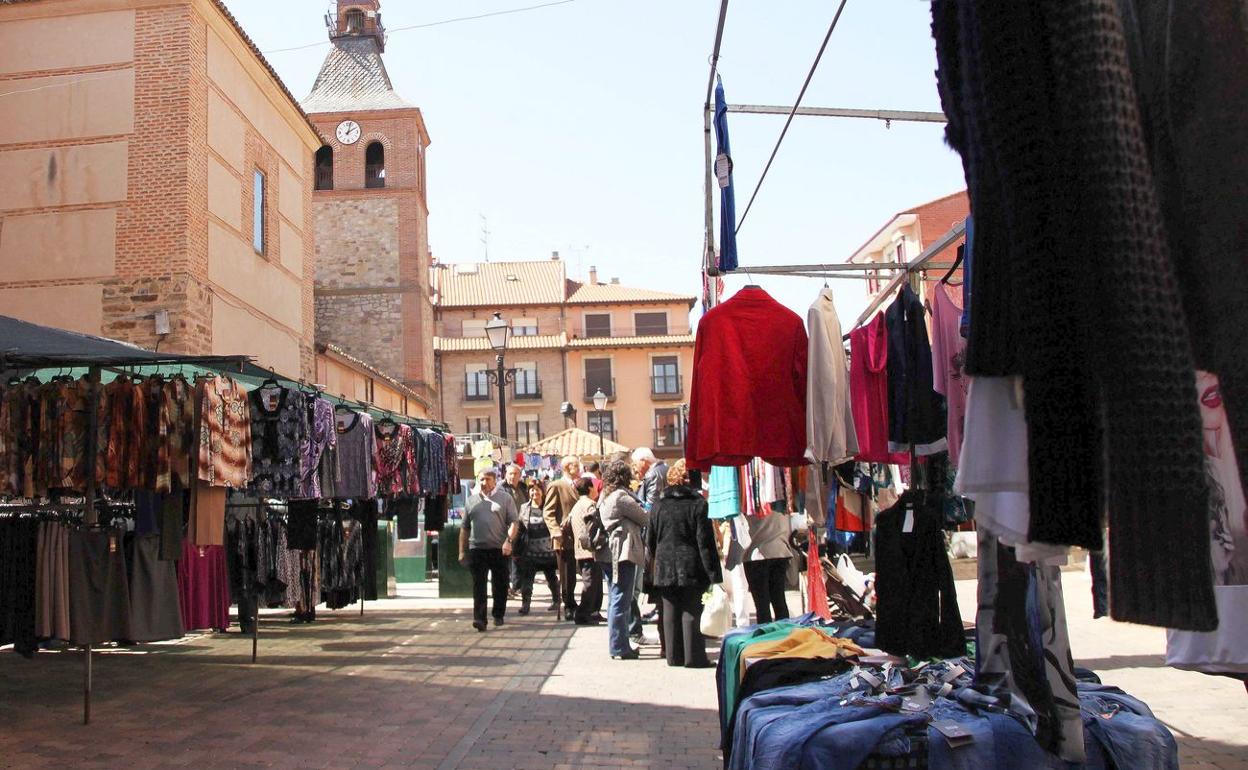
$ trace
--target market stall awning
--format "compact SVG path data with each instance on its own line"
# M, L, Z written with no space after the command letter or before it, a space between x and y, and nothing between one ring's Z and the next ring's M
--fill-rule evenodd
M606 454L629 451L628 447L608 439L601 442L598 435L575 427L570 428L527 446L522 451L527 454L562 457L572 455L583 457L600 457L600 448L604 449Z
M93 365L110 366L151 365L165 363L212 364L239 367L249 361L248 356L197 356L151 351L125 342L41 325L6 316L0 316L0 370L68 365Z

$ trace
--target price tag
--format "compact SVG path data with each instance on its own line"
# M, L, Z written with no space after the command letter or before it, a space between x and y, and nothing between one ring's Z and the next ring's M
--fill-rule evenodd
M960 665L955 665L941 677L941 682L950 683L965 673L965 669Z
M902 529L903 533L912 533L914 529L915 519L914 510L907 510L905 516Z
M116 553L117 549L117 540L115 535L110 535L109 540L109 554Z
M718 184L721 189L727 187L730 182L730 177L732 170L732 161L728 155L722 153L717 156L715 163L715 172Z
M936 720L931 723L931 727L935 728L941 733L952 748L957 748L964 745L968 745L974 742L974 737L965 727L953 720Z

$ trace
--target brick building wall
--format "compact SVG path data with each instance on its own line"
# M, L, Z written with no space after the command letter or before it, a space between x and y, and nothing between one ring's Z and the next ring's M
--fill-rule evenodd
M564 429L568 424L560 414L560 406L564 399L564 353L560 349L532 350L509 350L504 361L508 368L530 363L536 367L541 393L540 398L516 398L514 387L507 387L507 434L513 438L516 434L516 420L519 415L532 415L538 418L542 438ZM496 387L491 387L488 400L470 401L465 398L466 371L470 364L494 370L497 359L491 350L459 353L439 352L439 365L441 370L440 417L455 431L465 431L468 418L488 419L490 432L500 434Z
M170 0L161 4L129 0L82 0L73 4L57 2L0 4L0 93L26 93L6 102L19 117L0 129L0 177L20 178L43 166L48 169L46 190L13 186L0 193L0 299L6 312L32 321L112 337L168 352L249 354L292 375L311 376L314 370L312 273L311 186L315 134L252 45L219 6L206 0ZM270 231L263 256L238 248L251 238L250 168L262 168L271 178L264 215ZM159 340L152 320L156 309L169 312L172 334ZM222 136L237 142L238 153L218 149ZM65 81L43 89L50 79Z

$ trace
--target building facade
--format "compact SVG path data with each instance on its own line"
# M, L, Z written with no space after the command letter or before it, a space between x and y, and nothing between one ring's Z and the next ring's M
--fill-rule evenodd
M854 264L895 263L908 262L916 257L969 215L969 198L963 190L896 214L861 246L847 261ZM878 293L894 273L888 270L868 271L864 285L866 293L873 298ZM921 296L927 297L933 286L944 277L946 270L923 272L917 280ZM933 258L933 264L952 264L958 245L965 241L960 237ZM950 280L961 281L960 267Z
M332 45L311 92L302 104L319 133L312 204L316 236L315 316L318 343L332 344L399 381L428 400L434 399L433 314L429 288L428 210L426 196L425 155L430 142L420 110L402 99L394 90L382 58L386 40L378 0L337 0L335 11L326 18Z
M314 154L321 143L314 126L222 3L217 0L21 0L0 5L0 94L5 118L0 124L0 304L5 314L57 327L106 336L169 352L246 355L288 376L314 376L312 176Z
M617 281L599 282L594 268L584 282L567 279L565 263L556 257L546 261L443 264L432 270L436 301L436 350L442 418L455 430L506 435L521 447L575 425L630 447L649 446L663 456L680 456L684 446L683 413L695 342L688 316L696 300L690 296L621 286ZM513 329L505 357L506 367L516 369L515 381L506 388L507 429L499 425L498 392L485 373L495 367L495 355L485 336L485 324L498 311ZM594 410L593 395L600 389L609 401L602 413ZM561 405L568 401L576 410L575 422L561 414Z

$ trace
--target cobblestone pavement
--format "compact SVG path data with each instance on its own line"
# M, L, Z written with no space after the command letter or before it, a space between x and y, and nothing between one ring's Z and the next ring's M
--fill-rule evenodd
M251 639L237 634L195 636L177 643L95 654L93 724L81 725L81 655L44 653L29 661L0 652L0 768L441 768L538 770L592 767L719 768L713 672L667 668L650 647L639 662L617 662L606 657L606 630L555 623L550 612L519 619L512 611L504 628L475 633L465 601L407 598L371 603L362 618L355 607L321 615L316 625L289 625L280 612L263 618L259 662L250 664ZM1073 572L1066 577L1072 641L1079 660L1150 704L1180 739L1183 767L1248 770L1248 695L1239 683L1163 667L1164 632L1091 619L1086 576ZM974 581L958 581L963 615L974 615Z

